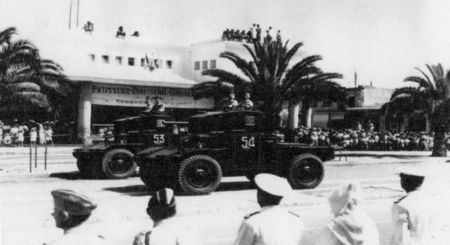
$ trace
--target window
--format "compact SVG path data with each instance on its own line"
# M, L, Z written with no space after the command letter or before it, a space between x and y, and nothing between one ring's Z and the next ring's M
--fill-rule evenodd
M166 67L169 69L173 68L172 67L172 61L171 60L167 60L166 63Z
M155 59L154 60L154 67L156 68L160 68L162 61L163 60Z
M108 64L109 62L109 56L107 55L103 55L102 58L103 63Z
M144 67L146 62L145 63L145 58L141 58L141 67Z
M89 57L92 62L95 62L95 54L89 54Z
M210 60L210 69L215 69L216 67L216 60Z
M199 61L195 61L194 66L194 70L199 70L200 68L200 62Z
M347 98L347 103L349 107L355 107L356 105L356 103L355 96L351 96Z
M115 58L116 62L118 65L122 65L122 57L120 56L116 56Z
M135 64L135 59L133 57L129 57L128 60L128 65L130 66L134 66Z
M208 69L208 61L202 61L202 70L204 70Z

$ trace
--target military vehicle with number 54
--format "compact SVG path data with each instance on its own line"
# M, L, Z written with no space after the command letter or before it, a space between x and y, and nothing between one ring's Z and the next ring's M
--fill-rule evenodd
M261 112L252 110L232 110L230 111L216 111L199 114L190 117L188 124L189 136L174 140L177 144L157 150L148 148L136 154L133 158L140 168L140 177L145 184L151 188L159 188L163 186L179 187L188 194L208 194L217 189L223 176L240 176L244 175L251 181L256 174L264 172L271 173L286 177L293 188L313 188L320 184L324 176L324 167L323 162L334 158L334 148L326 146L313 146L297 143L284 142L283 136L264 132L262 122L264 116Z

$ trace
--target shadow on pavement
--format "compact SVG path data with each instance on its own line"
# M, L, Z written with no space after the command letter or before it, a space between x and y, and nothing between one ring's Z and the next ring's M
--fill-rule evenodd
M83 178L78 171L73 171L75 172L63 172L53 173L49 175L49 177L54 178L59 178L63 179L72 180L83 179Z
M145 185L129 185L131 186L115 187L103 188L103 190L109 191L116 192L127 195L132 196L146 196L150 195L151 192L149 190Z
M149 196L152 192L157 190L151 190L144 185L131 185L129 186L113 187L103 188L103 190L115 192L131 196ZM245 182L239 181L234 181L232 182L225 182L221 183L217 190L215 192L235 191L242 190L248 190L256 188L252 183L244 181ZM192 196L186 193L180 188L176 188L175 191L176 196ZM173 188L174 187L168 187Z
M222 182L216 191L231 191L244 190L255 189L256 187L253 183L246 181L235 181L231 182Z

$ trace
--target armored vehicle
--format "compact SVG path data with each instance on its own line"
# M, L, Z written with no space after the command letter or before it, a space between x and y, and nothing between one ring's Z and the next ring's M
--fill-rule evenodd
M324 176L324 168L323 161L334 159L334 151L333 147L317 146L311 146L303 144L284 142L281 135L264 133L262 122L263 115L260 111L240 110L208 112L191 116L188 125L189 133L188 137L180 137L177 144L155 151L152 147L137 153L134 159L140 167L140 176L143 182L151 188L158 188L162 186L179 187L188 194L207 194L215 190L219 185L223 176L240 176L244 175L251 180L258 173L267 172L286 177L294 188L313 188L320 184Z
M138 116L119 119L114 121L113 135L106 136L104 142L79 148L74 150L73 155L77 160L77 166L80 172L84 176L94 178L100 178L104 177L117 179L126 178L132 175L136 172L137 165L132 159L135 153L144 149L157 149L167 145L166 135L172 133L173 127L166 123L173 120L172 116L161 114L143 113Z

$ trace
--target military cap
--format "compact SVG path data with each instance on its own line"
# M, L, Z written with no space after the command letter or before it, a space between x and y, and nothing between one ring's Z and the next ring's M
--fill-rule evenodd
M174 193L172 189L168 188L164 188L155 192L151 197L148 204L149 207L156 206L170 207L168 208L175 207L175 205L176 205Z
M54 199L54 204L58 209L63 210L72 215L88 215L98 206L87 197L83 195L67 189L58 189L51 192Z
M158 99L156 98L162 99L164 99L160 96L155 96L151 98L154 99Z
M272 174L262 173L257 175L256 175L254 179L255 183L260 190L264 192L273 196L280 197L284 197L292 191L292 189L290 185L285 178L280 177Z
M426 176L426 171L421 170L417 168L411 167L406 167L401 169L398 171L398 175L401 177L408 177L425 178Z

